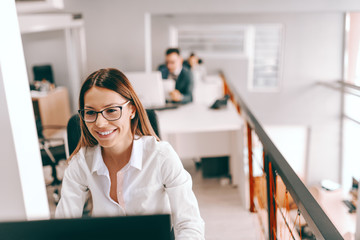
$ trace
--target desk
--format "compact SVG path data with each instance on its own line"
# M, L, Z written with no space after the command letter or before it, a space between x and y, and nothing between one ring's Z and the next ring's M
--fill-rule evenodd
M198 79L194 78L193 100L194 103L198 103L210 105L215 102L215 100L220 98L223 97L224 93L224 84L222 78L218 75L210 75L206 76L205 81Z
M229 100L227 107L223 109L214 110L210 109L207 104L193 103L188 104L175 109L161 111L157 111L160 133L162 139L170 143L181 158L192 158L207 157L230 156L230 173L232 177L232 184L239 187L245 205L245 184L244 175L243 152L243 137L243 121L232 104Z
M67 126L67 123L70 118L70 109L68 93L67 89L64 87L58 87L51 91L47 92L31 91L32 100L34 109L35 118L41 120L42 126ZM45 132L44 133L45 137L49 137L53 135L57 130L50 130Z
M342 189L332 191L328 191L319 187L315 187L310 189L315 198L323 209L324 211L342 236L346 239L353 239L355 233L356 223L356 213L349 213L348 209L342 200L349 199L349 194L344 193Z

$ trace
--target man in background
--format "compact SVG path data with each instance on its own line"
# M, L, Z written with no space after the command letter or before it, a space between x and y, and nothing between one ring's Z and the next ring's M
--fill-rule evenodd
M169 96L171 102L181 103L185 104L186 103L192 102L193 80L192 72L187 68L183 66L183 60L181 56L180 57L180 52L178 48L169 48L166 52L166 64L159 66L158 70L161 71L163 79L169 79L166 81L175 81L175 89L170 91Z

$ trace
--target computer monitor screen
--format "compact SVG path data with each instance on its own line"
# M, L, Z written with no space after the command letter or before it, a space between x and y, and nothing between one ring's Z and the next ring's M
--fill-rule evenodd
M163 215L126 216L118 217L110 217L100 218L96 217L90 218L64 219L58 219L34 221L10 222L4 222L0 223L0 239L5 240L61 240L65 239L68 240L105 240L122 239L141 240L146 239L169 240L171 227L170 222L170 215Z
M46 80L51 83L54 83L53 73L51 65L43 65L39 66L33 66L33 70L34 78L35 81L41 81L45 79Z
M164 106L166 102L163 84L161 75L160 71L150 72L151 73L143 72L125 72L126 77L128 78L132 85L135 91L145 108L149 108L153 107Z
M358 189L359 187L359 180L354 177L352 177L352 189Z

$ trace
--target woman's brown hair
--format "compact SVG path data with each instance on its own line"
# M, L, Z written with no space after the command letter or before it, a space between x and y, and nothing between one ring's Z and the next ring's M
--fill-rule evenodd
M142 136L153 136L159 141L159 137L155 133L150 123L149 119L145 110L134 90L130 82L127 78L122 72L117 69L111 68L101 69L90 74L84 82L82 86L80 91L79 102L79 109L84 109L84 97L87 91L94 87L94 86L111 90L116 92L129 101L136 109L135 116L131 121L131 130L133 135ZM92 147L98 144L97 140L93 137L87 128L83 120L80 118L81 137L79 142L73 153L71 154L70 159L83 147Z

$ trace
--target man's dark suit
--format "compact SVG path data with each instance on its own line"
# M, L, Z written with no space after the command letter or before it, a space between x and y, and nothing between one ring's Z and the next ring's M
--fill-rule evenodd
M192 97L193 87L194 85L192 71L185 67L183 67L181 71L176 80L175 89L179 91L183 96L181 103L185 104L186 103L192 102L193 98ZM162 78L164 79L168 79L169 77L169 72L166 66L162 65L157 69L162 72Z

